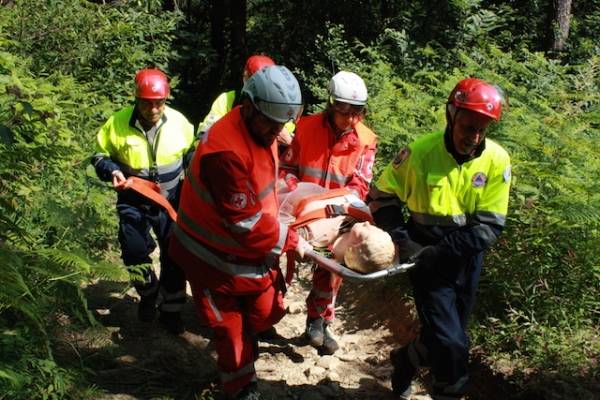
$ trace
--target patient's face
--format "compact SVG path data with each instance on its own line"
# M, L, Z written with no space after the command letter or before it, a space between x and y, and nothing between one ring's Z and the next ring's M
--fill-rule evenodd
M361 222L353 225L350 231L343 234L338 237L333 244L333 253L337 261L342 261L348 248L358 245L364 241L372 233L379 229L367 222Z
M350 240L351 244L355 244L365 240L368 236L373 230L377 229L368 222L360 222L362 223L357 223L353 225L350 231Z

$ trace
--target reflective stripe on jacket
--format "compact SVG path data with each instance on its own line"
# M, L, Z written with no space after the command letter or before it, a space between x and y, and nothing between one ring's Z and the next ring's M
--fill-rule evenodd
M358 197L365 198L370 180L373 160L377 138L375 134L361 122L357 123L354 130L336 139L335 134L326 119L326 113L321 113L304 117L298 122L293 143L282 156L282 169L295 174L301 181L314 183L329 189L344 187L357 190ZM363 182L355 188L348 184L357 176Z
M134 112L135 107L131 105L113 114L98 132L97 138L95 159L110 158L121 171L127 176L134 176L159 182L163 196L178 185L183 173L183 157L193 145L194 138L193 127L183 115L170 107L166 107L152 146L143 132L137 127Z
M486 139L485 148L480 156L459 165L445 147L442 131L424 136L399 153L395 160L386 167L376 184L376 188L383 192L394 194L407 205L413 222L423 226L460 227L474 223L492 224L500 227L504 226L508 205L511 174L510 157L504 149L493 141Z

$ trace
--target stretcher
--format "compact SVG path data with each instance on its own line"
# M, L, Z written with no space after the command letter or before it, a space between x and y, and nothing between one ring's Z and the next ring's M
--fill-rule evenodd
M357 221L367 221L373 224L373 220L370 211L364 202L356 197L347 188L331 189L326 189L312 183L300 182L293 191L280 194L280 220L286 223L292 228L298 229L319 221L323 221L342 216L351 217ZM330 272L350 280L359 281L369 281L387 277L402 273L414 267L415 263L409 262L401 263L395 262L390 267L369 273L356 271L316 250L305 253L305 260L309 260ZM293 260L288 260L288 268L294 269ZM309 208L309 205L319 204L316 208ZM344 198L343 202L335 201ZM289 282L291 277L286 273Z
M391 276L408 271L415 266L415 263L397 263L388 268L367 274L360 273L348 268L334 260L330 259L319 253L313 250L306 253L305 257L313 261L321 267L331 272L353 281L368 281Z
M344 278L356 281L368 281L391 276L405 272L414 267L415 263L397 263L388 268L370 273L364 274L353 270L313 250L304 255L304 256L323 268ZM117 190L134 190L165 209L171 219L176 220L176 212L166 198L160 194L160 188L156 183L135 177L129 177L126 181L117 186ZM305 223L315 218L331 217L331 209L329 210L318 210L307 215L301 222ZM360 218L366 218L359 209L354 216ZM290 224L290 226L298 226L300 220L295 223ZM334 191L328 195L334 194L338 193ZM337 211L335 215L340 215Z

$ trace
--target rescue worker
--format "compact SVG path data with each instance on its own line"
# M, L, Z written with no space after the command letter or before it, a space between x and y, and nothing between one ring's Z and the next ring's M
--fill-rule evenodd
M291 145L282 156L281 173L288 182L297 178L301 181L315 183L327 189L346 187L355 193L362 201L366 197L372 176L372 168L376 151L376 135L362 123L365 115L368 93L364 81L354 72L340 71L331 78L328 89L329 96L326 108L323 112L304 117L298 122L295 135ZM335 317L335 300L343 279L317 266L313 276L313 286L306 300L307 310L307 318L305 334L311 345L319 349L320 354L332 354L338 349L338 345L329 328Z
M285 288L278 261L282 252L295 249L300 257L312 247L293 230L278 221L278 204L275 186L278 166L276 136L286 122L296 119L303 109L299 85L292 73L284 66L268 66L255 73L243 86L241 103L216 122L203 138L196 151L183 185L181 202L169 252L185 272L191 286L197 313L214 331L214 342L218 357L217 362L225 392L230 398L243 399L259 398L254 361L258 357L256 335L271 328L286 313L283 304L283 292Z
M105 181L111 181L115 189L119 188L128 177L137 177L158 183L162 194L176 209L184 168L184 158L193 151L194 136L193 127L182 114L166 105L170 90L167 76L158 69L149 68L138 71L135 77L135 105L126 107L112 115L99 131L97 137L96 152L92 158L92 163L99 178ZM154 320L159 287L162 300L160 306L160 321L171 333L179 334L185 330L179 313L185 301L185 278L182 272L167 255L168 236L172 223L166 211L132 190L118 191L116 206L119 218L118 238L121 248L121 256L132 277L133 284L140 296L137 315L141 321L148 322ZM150 233L151 228L154 232L160 249L160 283L152 267L151 254L157 246Z
M240 100L240 90L233 90L221 93L213 103L210 110L198 127L198 136L201 137L215 122L226 114L235 106L239 104ZM252 55L247 60L244 67L242 78L243 84L257 71L265 67L275 65L275 62L269 57L265 55ZM290 144L292 137L292 133L295 127L293 121L291 121L285 124L277 139L281 151Z
M393 391L397 399L409 399L411 392L411 382L419 367L430 367L433 377L433 399L460 399L465 392L468 376L469 340L466 331L467 322L473 307L485 250L493 244L504 227L508 205L511 170L509 155L502 147L486 137L487 130L500 120L503 100L497 88L479 79L469 78L459 81L448 98L446 109L447 126L444 132L436 132L423 136L399 152L395 159L386 167L369 194L373 201L369 204L377 224L402 213L394 204L396 199L408 207L409 217L406 227L397 227L410 239L423 247L415 258L417 265L410 272L416 306L421 324L420 338L391 352Z

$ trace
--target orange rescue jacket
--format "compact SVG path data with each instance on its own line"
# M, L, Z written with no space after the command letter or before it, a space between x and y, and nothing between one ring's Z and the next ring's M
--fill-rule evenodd
M291 161L296 164L298 177L301 181L314 183L329 189L344 187L349 183L355 171L362 169L358 164L363 161L361 157L367 149L375 145L377 138L374 132L367 127L361 122L357 123L354 130L338 139L331 149L329 139L331 128L325 119L326 113L321 113L304 117L298 122L295 137L298 146L288 149L287 153L283 155L283 169L287 168L285 164ZM299 154L292 154L299 149Z
M288 226L279 222L279 227L271 224L267 227L260 223L264 215L270 215L277 222L278 203L275 191L276 174L278 166L276 142L269 148L259 147L251 137L241 117L240 108L236 107L213 125L197 149L183 184L176 226L174 232L176 240L191 253L203 262L198 268L207 267L207 287L216 289L227 285L227 292L247 292L264 289L272 283L273 269L278 269L278 257L284 249L288 232ZM224 151L233 152L239 157L251 177L252 192L256 194L256 198L248 198L243 194L230 202L239 203L239 208L243 209L248 202L259 202L261 207L259 212L241 221L228 221L220 215L213 199L201 177L201 158L207 155ZM265 235L259 235L254 247L242 246L236 239L234 234L247 233L259 229L265 231ZM209 171L218 175L221 171Z

